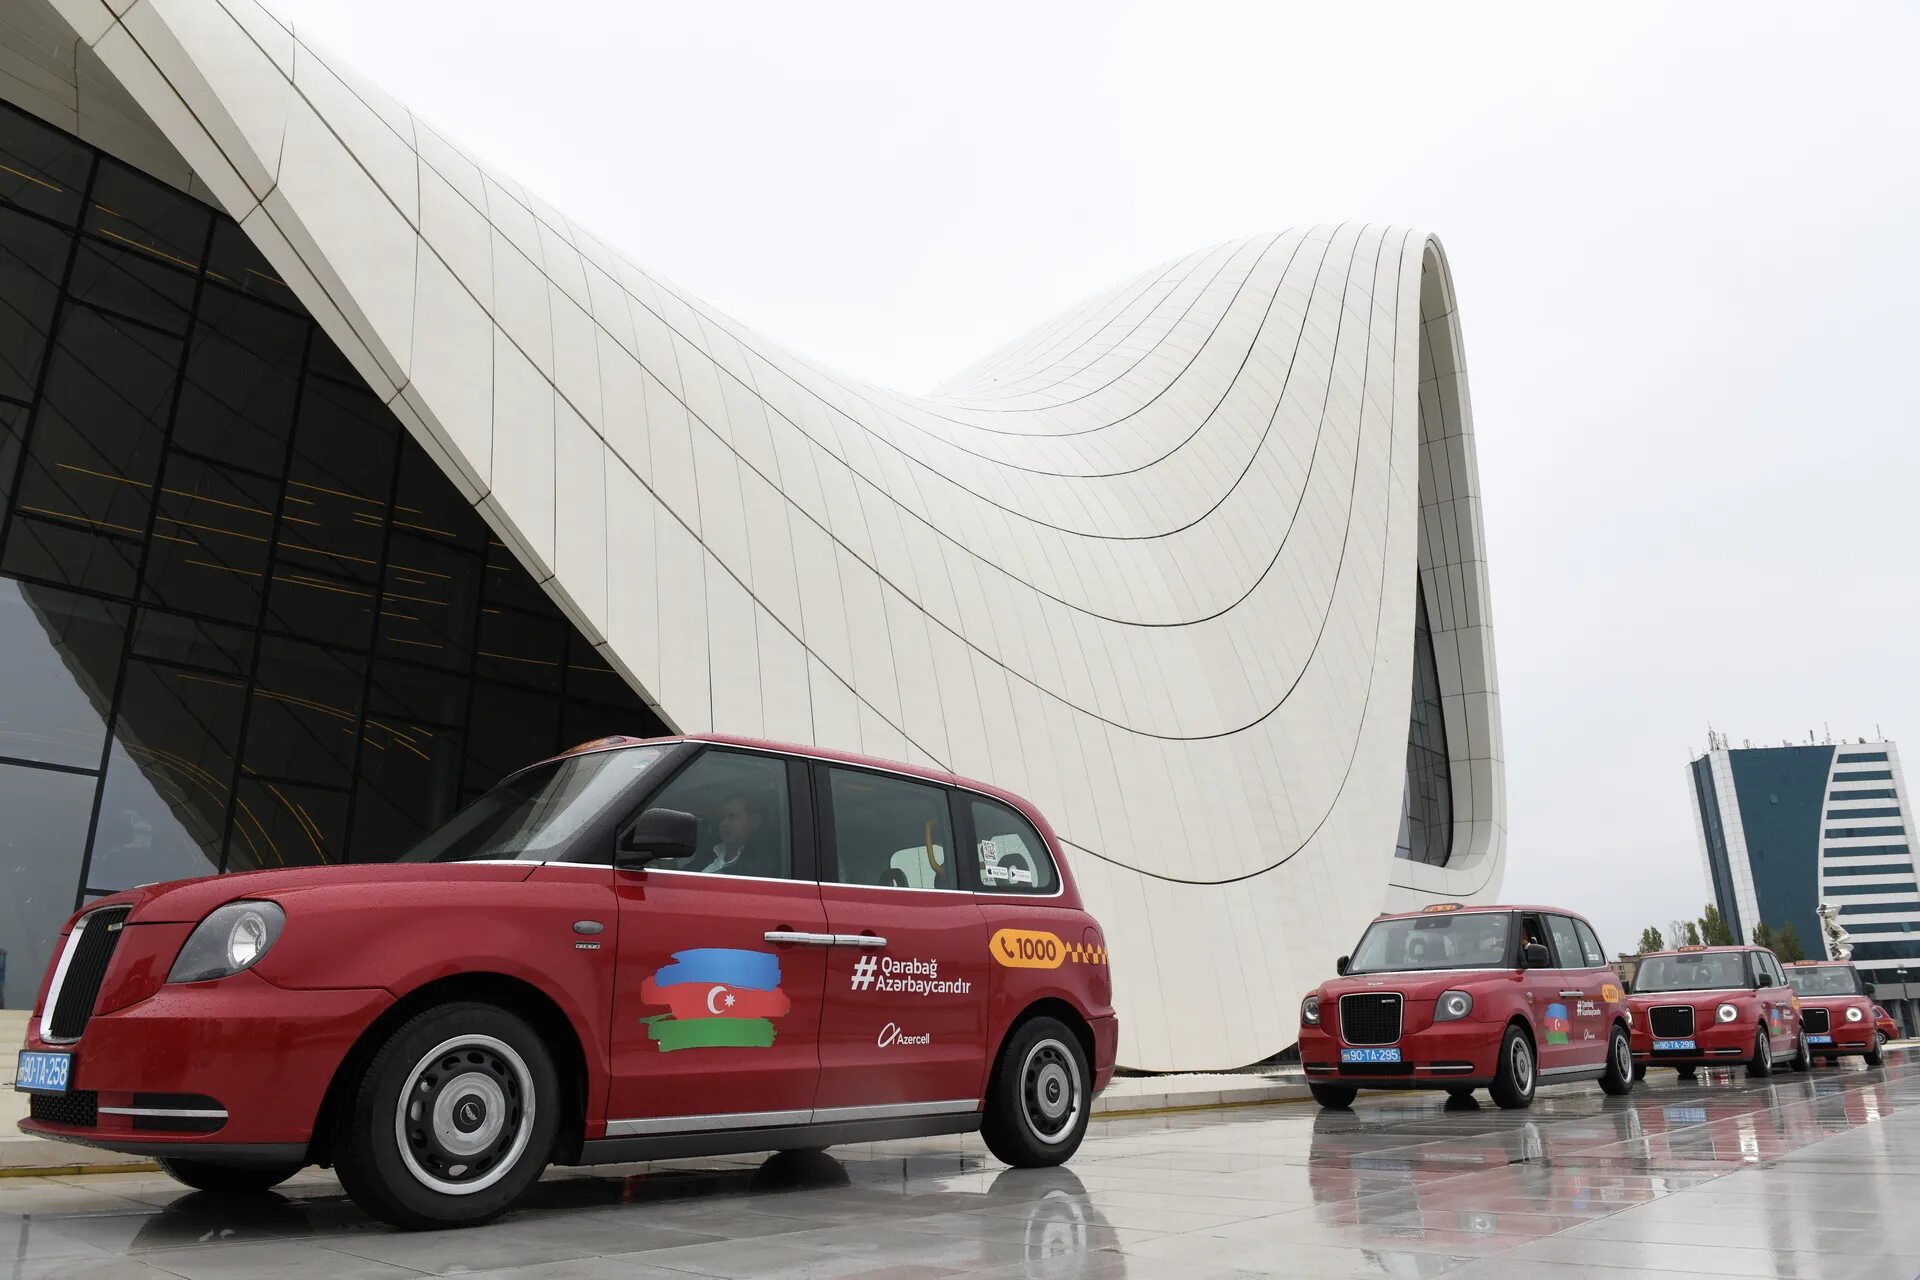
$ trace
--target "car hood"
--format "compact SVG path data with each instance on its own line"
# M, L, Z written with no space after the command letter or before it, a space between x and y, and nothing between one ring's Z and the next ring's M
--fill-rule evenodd
M260 898L278 900L320 888L337 889L364 886L405 891L407 886L416 886L425 893L433 886L452 883L513 882L526 879L539 863L501 861L456 863L373 863L280 868L160 883L118 893L87 905L87 912L107 905L126 904L134 907L129 923L197 922L218 906L237 899Z
M1487 982L1514 978L1512 971L1476 969L1468 970L1410 971L1366 974L1335 978L1324 983L1318 989L1323 999L1333 1000L1348 994L1397 992L1409 999L1435 999L1444 991L1471 984L1477 986Z

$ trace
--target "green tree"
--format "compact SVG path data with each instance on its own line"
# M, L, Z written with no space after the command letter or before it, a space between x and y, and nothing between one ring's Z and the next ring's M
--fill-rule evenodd
M1755 925L1752 935L1752 940L1754 944L1777 952L1775 934L1771 927L1762 922Z
M1650 925L1643 929L1638 942L1638 952L1643 955L1664 950L1666 945L1662 934L1658 927Z
M1789 963L1805 959L1805 955L1795 927L1791 922L1781 924L1774 934L1773 946L1777 959L1784 963Z
M1701 942L1710 946L1721 946L1734 945L1738 940L1714 904L1710 902L1705 905L1702 917L1698 920L1698 932Z

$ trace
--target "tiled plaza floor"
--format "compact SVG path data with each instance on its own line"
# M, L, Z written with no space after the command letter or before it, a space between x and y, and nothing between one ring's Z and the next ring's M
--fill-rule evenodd
M367 1219L324 1173L303 1174L265 1202L222 1202L151 1174L0 1180L0 1277L256 1277L335 1280L457 1273L513 1280L686 1280L690 1277L928 1280L952 1276L1218 1279L1246 1275L1624 1279L1628 1274L1910 1279L1920 1273L1920 1053L1871 1072L1852 1064L1757 1082L1723 1071L1686 1084L1663 1070L1626 1100L1605 1099L1594 1085L1549 1091L1527 1112L1449 1109L1429 1095L1366 1095L1349 1115L1292 1105L1096 1122L1080 1155L1064 1170L1019 1172L997 1164L974 1137L837 1149L827 1156L724 1159L549 1174L526 1206L487 1228L405 1235Z

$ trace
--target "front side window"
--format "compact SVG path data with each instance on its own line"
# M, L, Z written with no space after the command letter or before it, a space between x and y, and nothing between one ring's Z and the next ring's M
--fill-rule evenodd
M684 859L661 859L649 864L650 869L780 879L791 878L792 866L786 763L782 758L709 749L677 775L648 802L648 807L692 813L700 827L694 856Z
M1749 986L1744 951L1683 953L1648 957L1637 970L1634 983L1635 993L1699 991L1745 988Z
M1861 994L1856 973L1851 967L1843 966L1817 967L1794 967L1788 974L1788 981L1795 993L1803 997L1823 997Z
M947 792L939 786L881 774L831 767L826 770L834 836L833 880L843 884L916 889L957 889Z
M576 836L620 801L667 755L666 746L644 746L565 757L519 773L489 790L399 858L405 862L445 862L503 860L546 861L552 860L609 861L611 848L585 852L569 847Z
M982 892L1050 895L1059 888L1058 876L1043 841L1034 827L1006 805L983 799L970 800L978 880Z
M1585 965L1584 954L1572 920L1563 916L1553 915L1546 918L1552 937L1559 968L1579 968Z
M1505 912L1474 912L1423 916L1376 921L1366 930L1348 966L1348 975L1444 969L1506 968L1513 916Z

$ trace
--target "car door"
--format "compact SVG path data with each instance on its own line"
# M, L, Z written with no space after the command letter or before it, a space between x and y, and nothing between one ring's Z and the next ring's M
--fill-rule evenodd
M1775 956L1766 950L1748 953L1753 965L1754 979L1762 1016L1768 1026L1774 1054L1780 1054L1796 1046L1799 1032L1797 1011L1793 993Z
M1561 978L1552 1007L1560 1010L1560 1020L1566 1024L1568 1037L1566 1065L1573 1068L1601 1066L1605 1063L1607 1044L1607 1025L1601 1000L1602 976L1589 962L1575 922L1571 917L1555 914L1546 917Z
M646 808L678 810L695 816L699 837L692 857L614 871L619 916L608 1116L610 1137L747 1125L804 1123L809 1119L820 1070L818 1041L831 937L813 871L812 823L806 767L777 754L709 747L691 760L648 800Z
M836 764L818 764L814 773L821 837L821 894L829 925L838 942L830 954L820 1048L822 1072L815 1105L825 1121L969 1109L977 1105L984 1073L989 960L984 913L961 884L950 789L931 780Z
M1548 949L1548 962L1545 967L1525 969L1522 976L1523 989L1533 1020L1539 1069L1543 1079L1574 1064L1574 1056L1570 1045L1571 1027L1570 1002L1560 994L1566 984L1545 912L1522 912L1519 917L1521 951L1530 942L1537 941Z

